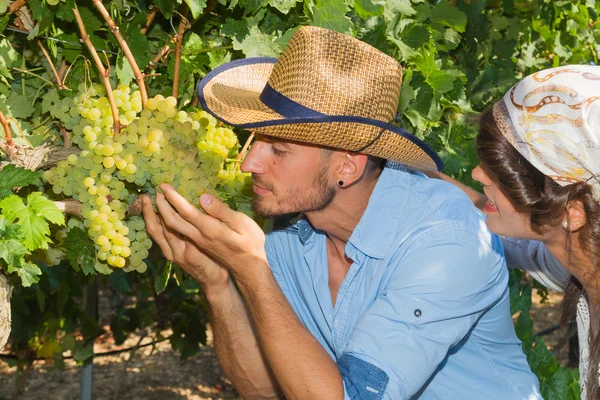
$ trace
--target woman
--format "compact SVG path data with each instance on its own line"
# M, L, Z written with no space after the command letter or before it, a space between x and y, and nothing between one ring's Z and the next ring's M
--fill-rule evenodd
M456 182L487 215L487 225L494 232L503 236L508 264L528 271L535 278L548 287L565 291L563 302L563 322L577 312L580 346L580 373L583 399L600 399L600 113L600 66L569 66L541 71L524 79L513 87L504 98L481 116L476 145L481 164L472 172L473 178L483 184L485 196ZM441 179L453 181L442 174Z

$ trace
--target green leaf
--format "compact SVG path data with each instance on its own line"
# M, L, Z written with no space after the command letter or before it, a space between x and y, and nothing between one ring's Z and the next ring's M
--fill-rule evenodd
M8 268L8 272L11 273L19 268L22 264L23 260L23 256L29 254L29 251L21 241L14 239L0 239L0 259L3 259L7 264Z
M64 216L53 202L44 197L41 192L34 192L27 196L27 205L26 207L21 198L15 195L12 195L0 201L0 207L7 221L11 222L15 222L20 226L24 236L23 242L30 251L39 248L46 249L51 241L49 227L46 219L56 224L64 225Z
M455 7L450 6L447 0L442 0L432 9L431 20L432 24L439 24L453 29L459 32L464 32L466 27L467 19L466 15L462 11Z
M134 80L135 75L127 58L123 56L118 60L116 68L116 74L119 80L119 86L128 86Z
M402 114L406 110L410 102L414 99L415 93L413 89L410 84L412 80L413 72L410 68L409 70L404 70L402 86L400 94L400 102L398 111Z
M16 67L20 67L20 56L7 39L2 39L0 42L0 64L7 68Z
M67 22L74 22L75 18L72 10L75 8L75 0L65 0L60 2L55 13L56 18L60 19Z
M33 1L28 4L32 12L33 19L37 22L35 30L29 35L29 39L31 39L39 34L44 32L48 28L52 26L54 19L54 12L47 6L45 2L39 1Z
M73 358L76 362L81 363L82 363L90 359L94 356L94 353L92 345L82 345L78 343L75 348L72 352Z
M2 32L5 30L9 23L10 19L11 16L9 14L5 14L1 16L0 17L0 32ZM3 0L6 1L10 3L10 0Z
M579 393L574 393L572 386L573 386L574 377L567 368L560 368L546 380L544 385L541 388L541 394L545 400L567 400L576 399ZM579 391L579 387L577 387L576 391Z
M158 7L160 11L165 17L165 18L169 18L173 12L181 2L180 0L176 1L170 0L152 0L153 4Z
M389 0L384 3L384 14L387 20L392 20L400 15L405 16L411 16L416 14L417 12L413 7L410 0Z
M127 42L130 50L137 64L142 72L148 64L151 59L150 54L150 43L146 35L142 34L139 29L137 29L130 33Z
M244 10L244 16L252 15L253 14L259 10L262 9L268 4L269 0L240 0L239 4Z
M354 9L358 15L362 19L366 19L373 16L377 16L382 15L384 11L384 7L380 4L376 4L371 0L354 0Z
M102 18L100 14L95 9L91 10L86 7L77 7L87 32L90 33L94 32L105 26L105 22ZM90 35L90 37L95 46L97 45L94 39L97 35ZM101 47L97 47L97 51L103 48Z
M33 192L27 196L27 207L32 213L36 213L36 216L40 217L44 217L49 221L53 223L61 226L65 226L65 219L63 214L53 202L47 198L40 192Z
M19 119L25 119L31 116L35 110L25 96L14 93L3 103L5 104L0 104L0 108L2 108L4 112L13 117Z
M167 286L172 271L173 263L169 261L165 261L160 269L156 275L154 288L156 293L159 294L165 290Z
M97 274L94 266L96 261L95 249L93 244L86 233L78 227L73 227L68 231L67 235L63 240L63 246L67 251L67 256L72 267L76 270L82 269L85 275Z
M12 164L7 164L4 168L0 170L0 200L12 194L12 190L17 187L24 187L38 182L42 172L33 171L20 167L18 167Z
M185 2L188 6L189 7L191 12L194 19L199 17L202 13L204 9L206 6L206 0L185 0Z
M274 37L261 32L257 25L250 28L250 34L244 38L241 43L234 39L233 45L235 50L241 50L248 57L274 57L278 56L280 52L280 48L274 41Z
M36 291L36 298L39 308L42 313L45 311L46 305L46 299L45 292L41 290L37 290L39 291Z
M21 282L24 287L28 287L35 283L39 282L39 276L43 273L37 265L30 263L24 262L21 267L16 270L17 274L21 278Z
M294 8L299 0L269 0L269 5L275 8L284 14L288 14L290 10Z
M455 77L445 71L437 70L428 75L426 81L431 85L433 89L440 93L445 93L451 91L454 86Z
M335 0L315 0L314 14L312 18L311 25L320 27L347 34L352 34L352 22L346 15L351 9L345 1Z

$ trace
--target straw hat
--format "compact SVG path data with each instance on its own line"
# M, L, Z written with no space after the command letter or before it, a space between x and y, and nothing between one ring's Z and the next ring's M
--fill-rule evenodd
M279 58L248 58L227 63L210 72L198 85L198 95L204 109L227 124L264 135L363 153L403 163L414 168L433 170L442 168L442 163L437 154L418 138L404 130L391 124L396 116L402 80L402 69L397 61L369 45L343 34L316 27L300 27L293 36Z

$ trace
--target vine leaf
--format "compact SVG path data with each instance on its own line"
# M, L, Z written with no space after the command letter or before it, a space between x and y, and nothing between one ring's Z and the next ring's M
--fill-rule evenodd
M0 170L0 199L2 199L13 194L12 191L15 187L24 187L38 182L39 177L42 176L40 172L28 170L24 168L18 167L12 164L7 164L4 168Z
M167 286L173 267L173 263L169 261L165 261L161 268L156 276L155 285L155 290L158 295L165 290Z
M272 36L261 32L259 28L254 26L250 29L250 33L240 42L234 39L233 44L235 50L242 50L247 57L259 57L261 56L266 57L270 56L274 57L279 55L280 49Z
M39 277L42 273L39 267L35 264L27 262L23 262L20 267L16 271L18 275L21 279L22 284L24 287L28 287L35 283L39 282ZM14 271L9 268L8 272L10 273Z
M191 12L194 19L199 17L202 13L204 9L206 6L206 1L204 0L185 0L185 2L188 6L189 7Z
M314 4L314 12L312 20L312 25L351 35L353 26L351 19L346 16L350 9L346 2L337 0L316 0Z
M459 32L464 32L466 27L467 19L467 15L458 9L458 8L450 6L447 0L442 0L433 8L431 16L431 24L439 24L453 29Z
M284 14L288 14L291 9L294 8L298 0L269 0L269 5L270 5L278 10L282 13Z
M15 223L19 225L24 235L23 242L29 250L41 249L47 249L51 240L49 236L50 232L47 220L54 224L63 225L66 223L63 215L56 205L50 200L44 197L41 192L33 192L27 196L27 206L19 196L12 195L0 201L0 207L6 220L10 223Z
M77 271L81 268L85 275L91 275L96 273L95 266L95 250L93 245L90 241L87 234L83 230L78 227L73 227L68 232L63 241L63 246L67 251L66 253L72 267Z

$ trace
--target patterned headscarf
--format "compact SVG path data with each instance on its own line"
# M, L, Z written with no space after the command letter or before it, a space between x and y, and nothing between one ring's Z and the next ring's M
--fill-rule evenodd
M535 167L547 176L563 186L582 181L586 182L593 187L595 200L600 201L600 66L574 65L543 70L525 78L515 85L492 109L497 125L513 146Z

